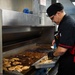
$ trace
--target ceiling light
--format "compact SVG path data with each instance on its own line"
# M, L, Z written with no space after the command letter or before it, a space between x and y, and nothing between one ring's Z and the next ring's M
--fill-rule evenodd
M71 2L74 4L75 6L75 2Z
M75 0L70 0L74 6L75 6Z
M59 1L60 0L56 0L57 4Z

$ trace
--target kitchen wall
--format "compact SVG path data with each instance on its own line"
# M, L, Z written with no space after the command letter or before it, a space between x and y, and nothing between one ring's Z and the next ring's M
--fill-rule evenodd
M0 9L5 9L17 11L22 12L24 8L29 8L29 10L32 10L32 1L34 0L0 0Z
M17 14L15 14L16 16L15 16L16 21L18 20L20 20L20 23L22 21L24 23L28 25L33 25L34 26L34 25L38 25L39 24L39 16L38 15L36 16L34 14L33 15L29 14L28 16L27 14L24 14L24 16L21 15L21 13L19 13L19 12L23 12L23 11L25 8L28 8L30 11L33 11L33 2L34 0L0 0L0 9L5 9L5 11L4 12L8 12L8 13L11 12L10 14L7 15L8 17L7 18L9 18L10 16L11 15L11 18L13 18L13 13L17 13ZM20 19L17 19L20 16L20 18L22 17L22 19L20 20ZM10 19L7 19L7 21L10 21ZM13 11L18 11L18 12L13 12ZM25 21L23 21L23 17ZM12 10L12 11L9 11L9 10ZM9 22L7 24L9 25ZM18 15L18 13L20 14ZM34 21L34 19L36 20ZM11 20L13 22L13 20ZM6 23L4 24L5 25ZM15 20L14 21L15 22ZM35 23L37 23L35 24ZM12 12L13 12L13 13ZM12 15L11 14L12 14ZM18 15L18 16L17 15ZM21 16L20 16L21 15ZM17 22L16 22L17 23ZM21 24L22 25L22 24Z

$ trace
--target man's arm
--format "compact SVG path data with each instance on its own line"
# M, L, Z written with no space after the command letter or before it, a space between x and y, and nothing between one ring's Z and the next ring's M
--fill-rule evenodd
M65 48L58 46L58 47L53 54L55 56L60 56L64 54L67 50L67 48Z

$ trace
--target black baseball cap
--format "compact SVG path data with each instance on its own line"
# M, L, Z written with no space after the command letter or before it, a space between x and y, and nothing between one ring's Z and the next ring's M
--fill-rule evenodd
M56 14L58 10L59 11L60 11L64 9L63 5L60 3L55 3L51 5L47 8L47 13L49 17Z

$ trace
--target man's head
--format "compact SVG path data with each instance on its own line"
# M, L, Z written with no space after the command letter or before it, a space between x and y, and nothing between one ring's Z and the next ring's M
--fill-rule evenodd
M60 3L56 3L52 4L52 5L48 7L47 12L48 15L52 21L58 24L57 22L59 22L56 20L60 20L62 15L59 14L63 13L63 9L64 9L63 5ZM55 16L56 18L54 21ZM60 17L59 18L59 16L60 16Z

